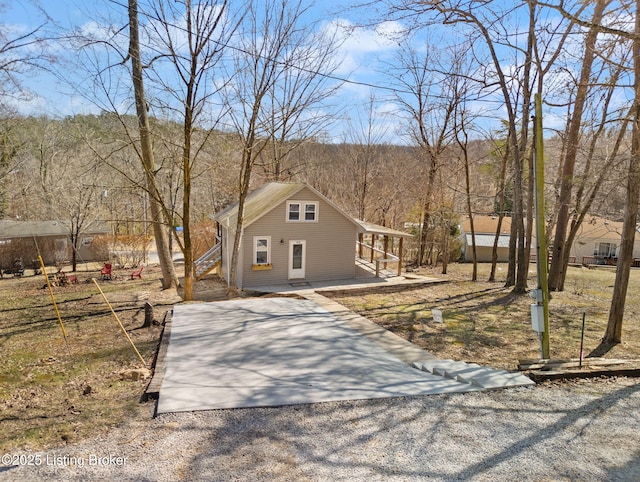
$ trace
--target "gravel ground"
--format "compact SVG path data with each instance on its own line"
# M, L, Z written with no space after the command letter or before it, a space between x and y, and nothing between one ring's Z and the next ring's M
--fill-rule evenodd
M17 452L3 458L10 466L0 465L0 480L18 481L47 480L81 481L94 480L165 481L193 480L382 481L430 480L609 481L638 481L640 475L640 380L621 378L615 379L547 384L535 387L461 394L312 404L275 408L220 410L162 415L154 419L140 417L102 437L40 453ZM148 403L144 410L148 416L153 408Z

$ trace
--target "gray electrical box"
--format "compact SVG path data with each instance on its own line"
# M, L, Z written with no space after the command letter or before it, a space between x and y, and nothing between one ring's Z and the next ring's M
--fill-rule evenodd
M535 332L540 333L544 333L545 329L544 328L544 306L539 304L531 304L531 317L532 327Z

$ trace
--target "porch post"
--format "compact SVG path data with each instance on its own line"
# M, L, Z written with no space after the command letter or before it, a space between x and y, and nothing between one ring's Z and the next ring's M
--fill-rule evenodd
M399 242L399 251L398 256L399 260L398 263L398 268L397 272L398 276L401 276L402 265L403 261L403 237L400 237Z
M363 256L363 247L364 235L361 231L361 233L358 233L358 254L359 258L362 258Z
M385 234L384 239L384 258L387 259L388 253L389 240L389 236ZM385 260L384 265L384 269L387 269L387 263Z
M372 234L371 241L371 253L370 262L373 263L374 259L374 250L375 246L376 236L375 234Z

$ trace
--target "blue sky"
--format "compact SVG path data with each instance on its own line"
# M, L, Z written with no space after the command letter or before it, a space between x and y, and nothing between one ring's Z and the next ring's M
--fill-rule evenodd
M334 142L350 140L349 134L360 130L365 121L367 104L375 96L375 116L382 141L405 143L402 133L407 130L392 101L393 93L389 79L384 73L397 64L395 57L402 49L394 34L403 29L403 24L391 21L353 30L348 28L367 20L364 16L376 12L349 8L349 4L358 4L358 0L342 0L341 4L327 1L318 1L308 14L308 22L318 22L318 27L327 29L340 25L339 35L343 41L339 52L340 66L334 75L346 81L332 102L341 108L342 118L327 130L328 139ZM29 98L11 102L20 113L32 115L66 116L81 113L99 113L102 108L86 98L92 95L89 75L81 69L68 67L64 60L74 60L65 49L54 46L52 52L61 62L53 67L62 70L61 80L43 70L29 72L21 80L31 94ZM126 0L96 0L90 3L82 0L41 0L42 8L58 23L64 27L99 29L109 24L105 16L115 12L120 18L112 21L114 25L125 27L126 20L122 18L126 13ZM11 0L0 11L3 27L7 33L27 32L44 22L44 17L33 5L32 0ZM455 40L455 27L432 25L427 29L422 29L414 44L424 56L433 52L425 37L437 48ZM496 92L484 97L481 102L470 102L469 107L485 116L482 121L484 128L496 127L506 116L500 94ZM545 80L551 98L561 104L566 94L563 90L563 83L567 81L572 66L568 63L563 66L565 73L549 75ZM512 41L525 42L525 23L516 12L507 28ZM565 109L549 109L545 112L545 128L563 127ZM512 50L504 53L504 72L515 71L517 62ZM573 48L578 47L574 61L580 57L579 44L568 43L565 57L571 57ZM556 12L547 11L545 19L551 25L560 21ZM502 6L508 10L514 6L514 2L497 0L491 7ZM83 87L75 93L69 84L68 80ZM139 0L141 11L149 0ZM487 16L500 15L500 12L489 12Z
M346 118L352 121L363 112L372 95L377 98L376 109L379 113L381 128L386 134L384 139L392 142L397 140L397 120L389 115L394 107L384 99L389 96L388 82L380 72L384 67L381 62L391 57L399 45L387 36L399 27L396 23L389 22L380 26L352 31L342 30L343 43L339 53L341 64L335 75L348 81L342 87L334 103L340 106ZM20 113L27 115L45 115L57 117L85 113L99 113L100 108L72 90L65 80L82 81L83 72L66 69L62 81L44 71L30 71L21 81L30 93L29 98L13 102ZM92 4L70 0L43 0L40 6L54 21L64 27L75 27L90 26L103 21L100 17L110 9L125 11L118 1L100 0ZM28 0L14 0L1 11L4 26L10 32L27 32L45 23L44 15ZM330 28L338 24L349 28L360 20L355 11L340 7L332 2L319 2L310 10L309 21L318 21L321 28ZM328 132L330 139L336 143L344 138L348 129L343 122L338 122ZM61 60L65 60L66 51L59 50L54 53ZM145 2L141 0L141 9Z

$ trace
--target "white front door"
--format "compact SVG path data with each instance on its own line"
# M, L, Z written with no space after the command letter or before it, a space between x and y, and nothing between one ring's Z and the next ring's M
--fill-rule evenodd
M305 279L306 240L296 240L294 241L289 241L289 279Z

